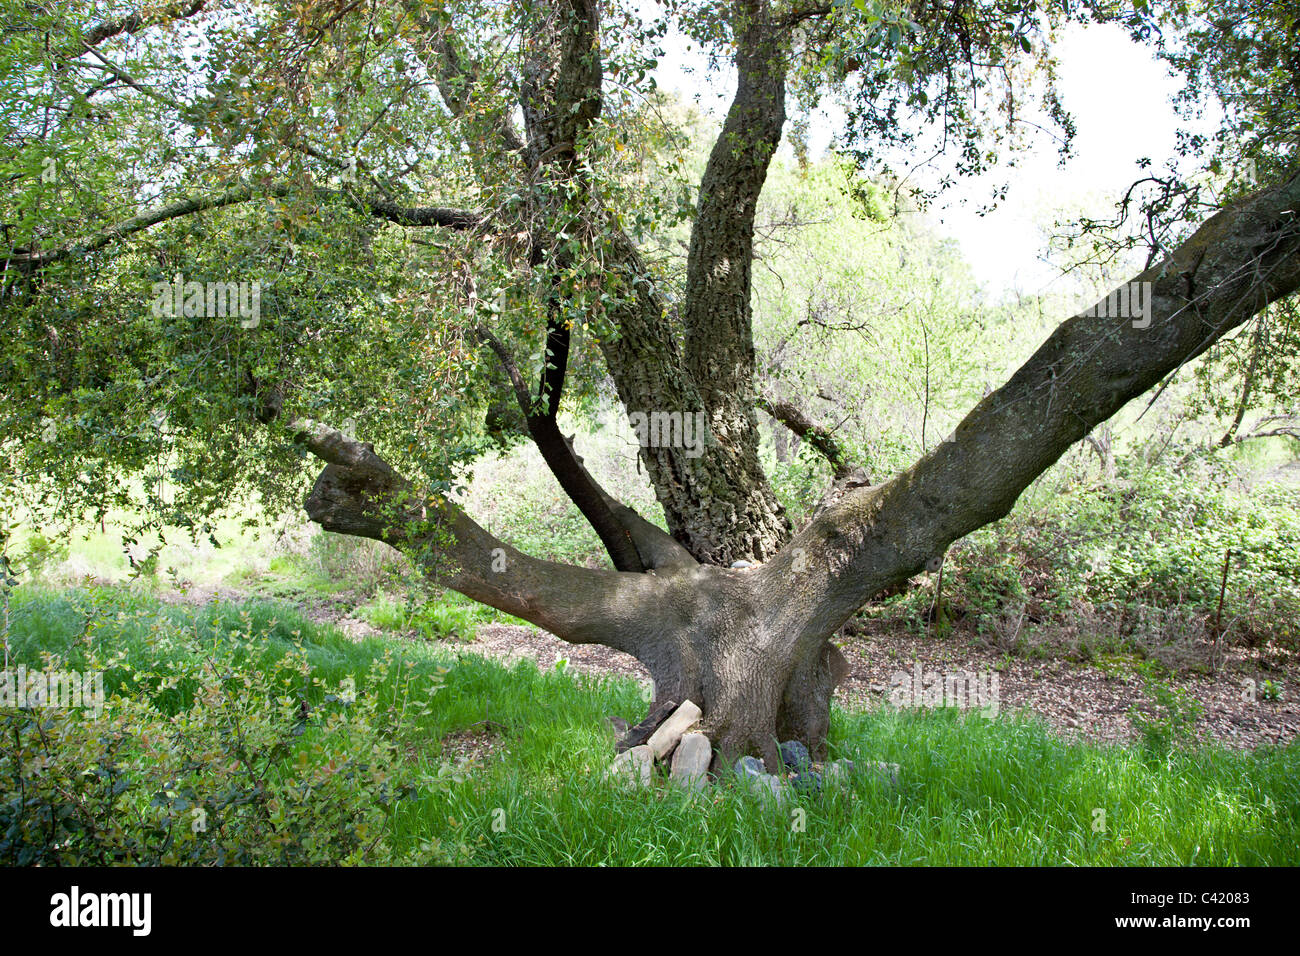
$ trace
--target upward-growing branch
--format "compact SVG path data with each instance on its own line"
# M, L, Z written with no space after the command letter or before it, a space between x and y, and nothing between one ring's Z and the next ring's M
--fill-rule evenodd
M725 435L734 429L746 436L753 428L752 402L735 399L753 392L754 356L750 300L755 216L759 197L784 126L786 57L781 36L771 23L767 2L741 3L736 42L737 89L722 130L712 150L700 184L698 208L688 256L685 311L686 358L709 412Z
M569 498L579 509L597 534L617 569L622 571L641 572L647 568L633 536L614 512L611 499L596 483L561 432L556 417L563 386L563 370L557 379L548 367L543 370L543 393L535 403L516 364L503 345L487 328L480 328L480 336L497 357L511 383L531 437L547 465ZM545 392L548 378L551 392Z
M764 558L775 552L787 535L790 527L759 463L757 418L754 409L755 356L752 331L751 288L755 213L771 160L780 141L785 118L786 39L773 23L768 0L737 3L734 21L737 88L720 135L714 145L700 183L698 207L689 248L683 309L685 367L701 400L710 437L710 464L695 493L716 498L723 507L714 506L718 527L694 520L692 552L724 559L737 557Z

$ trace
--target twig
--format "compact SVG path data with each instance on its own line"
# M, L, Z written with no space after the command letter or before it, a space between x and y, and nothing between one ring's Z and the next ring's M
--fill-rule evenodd
M1215 621L1214 636L1211 654L1211 672L1217 672L1220 652L1220 642L1224 635L1221 629L1222 613L1226 590L1226 583L1232 551L1230 547L1225 553L1225 557L1221 580L1221 586Z

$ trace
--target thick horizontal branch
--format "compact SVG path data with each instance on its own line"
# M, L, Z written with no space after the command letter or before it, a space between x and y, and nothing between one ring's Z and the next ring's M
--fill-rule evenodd
M492 535L446 497L422 493L373 451L372 447L318 422L297 419L288 430L308 451L328 463L304 503L308 516L326 530L380 540L404 552L437 583L497 609L529 621L571 643L599 643L635 654L658 635L663 608L686 600L689 582L649 575L587 569L532 558Z
M57 249L27 253L12 251L8 257L9 263L23 271L35 271L62 260L81 257L99 250L117 241L162 223L212 209L221 208L245 202L257 197L276 197L288 194L290 187L286 185L275 185L268 187L238 186L214 195L198 197L190 197L150 209L116 223L77 243Z
M364 206L374 215L399 225L410 227L442 227L458 230L471 230L484 225L486 217L478 211L448 207L430 206L405 207L386 200L363 199Z

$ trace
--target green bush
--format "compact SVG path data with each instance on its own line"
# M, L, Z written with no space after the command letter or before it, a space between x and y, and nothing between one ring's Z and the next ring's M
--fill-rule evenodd
M117 604L120 596L90 594L79 610L87 619L63 655L44 651L37 662L42 670L104 674L102 707L71 709L4 707L0 715L0 865L395 863L389 820L396 806L429 782L403 761L399 744L439 689L444 671L424 669L416 681L410 663L388 654L376 655L358 679L329 654L332 637L312 645L263 614L217 609L190 622L140 607L131 612ZM37 634L20 659L32 666L31 644L50 643L57 626Z
M1246 494L1235 490L1233 472L1211 461L1179 472L1158 468L1122 471L1116 482L1070 486L1057 474L1058 493L1036 508L1025 502L1003 521L969 535L950 550L944 573L945 601L950 612L980 632L995 630L1008 610L1028 607L1032 621L1064 623L1082 607L1090 608L1144 655L1166 644L1205 642L1218 621L1221 629L1251 644L1275 639L1293 646L1300 642L1300 491L1266 483ZM913 622L924 620L934 596L931 588L920 588L893 602L894 612Z
M476 629L480 624L501 620L521 623L517 619L465 598L454 592L444 592L435 597L427 597L418 586L402 598L381 590L366 604L356 609L357 616L380 629L398 632L410 632L425 640L455 640L467 642L473 640Z
M1194 738L1195 726L1204 712L1204 706L1185 688L1172 686L1160 676L1158 665L1153 661L1144 661L1138 668L1143 678L1145 689L1151 702L1146 712L1136 705L1129 710L1130 719L1140 734L1147 751L1159 756L1166 756L1177 746L1190 744Z

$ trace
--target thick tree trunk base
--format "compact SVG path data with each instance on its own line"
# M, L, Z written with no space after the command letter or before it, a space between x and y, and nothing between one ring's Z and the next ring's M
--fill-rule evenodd
M805 744L815 759L825 758L831 701L835 688L848 674L848 664L828 634L816 652L803 661L756 625L759 618L747 601L729 600L723 597L691 633L659 636L645 646L631 649L651 673L655 683L654 706L662 700L693 701L703 710L702 727L714 744L719 762L729 763L743 755L761 756L770 772L780 770L778 743L795 739ZM737 575L708 568L710 574Z

